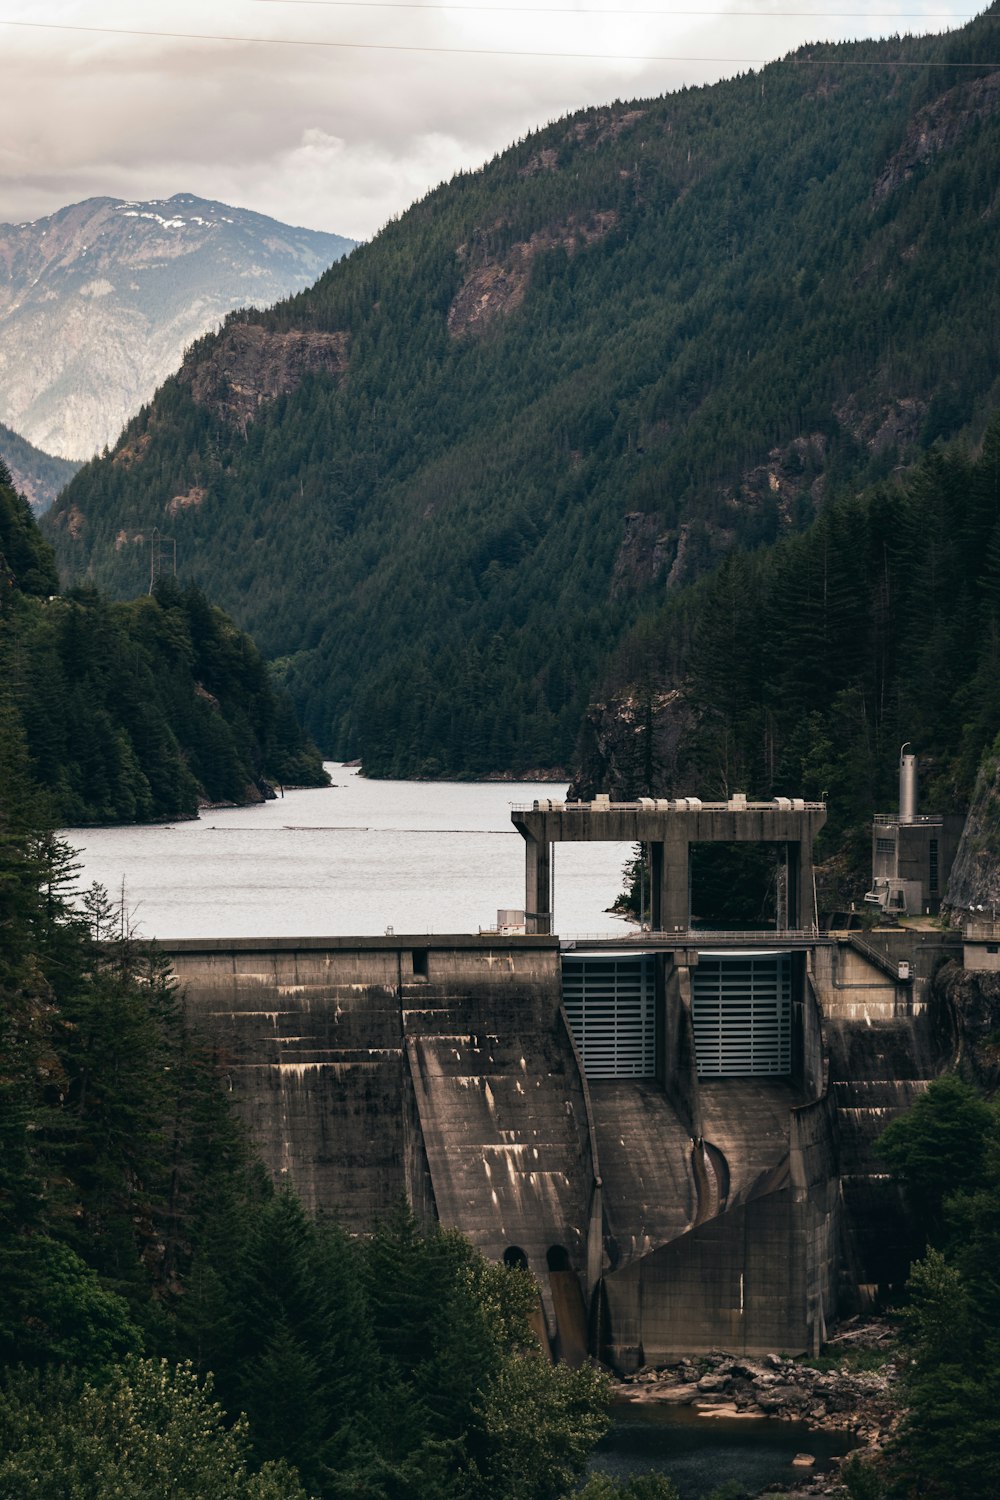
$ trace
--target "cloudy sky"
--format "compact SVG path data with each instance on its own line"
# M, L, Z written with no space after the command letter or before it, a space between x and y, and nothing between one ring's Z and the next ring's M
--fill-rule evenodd
M363 238L457 169L476 166L534 127L581 106L653 94L743 71L807 41L947 29L984 7L913 0L646 0L458 0L452 5L364 0L0 0L0 222L21 222L90 196L161 197L188 191L273 215L285 221Z

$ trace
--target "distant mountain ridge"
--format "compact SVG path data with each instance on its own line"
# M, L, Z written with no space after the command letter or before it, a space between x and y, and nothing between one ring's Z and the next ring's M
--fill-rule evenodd
M940 439L979 440L1000 400L1000 280L995 271L1000 192L1000 89L994 8L952 34L807 48L756 73L658 98L583 110L521 141L486 166L438 188L307 290L266 312L242 314L196 344L110 457L84 466L46 525L65 569L126 595L142 585L152 529L169 527L181 570L229 608L277 666L321 747L378 775L467 776L571 764L584 711L611 654L636 623L730 556L803 530L834 501L913 464Z
M80 460L116 441L125 423L180 362L184 349L238 306L264 307L310 284L356 243L342 236L285 225L263 215L182 193L165 200L133 201L107 197L89 199L31 223L0 225L0 420L47 453Z
M38 449L17 433L0 422L0 460L6 464L15 489L27 499L34 514L39 515L49 508L57 496L81 466L80 462L53 456Z

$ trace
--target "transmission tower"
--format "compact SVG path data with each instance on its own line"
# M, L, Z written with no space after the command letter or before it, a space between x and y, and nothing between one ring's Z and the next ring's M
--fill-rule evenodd
M154 526L150 539L150 577L148 593L152 594L156 582L163 574L165 570L164 553L166 552L171 576L176 577L177 548L175 539L161 534L158 528Z

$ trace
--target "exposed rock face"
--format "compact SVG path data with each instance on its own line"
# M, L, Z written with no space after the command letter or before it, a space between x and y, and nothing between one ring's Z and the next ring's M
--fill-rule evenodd
M84 458L116 439L128 419L180 363L184 349L238 306L265 306L311 283L355 243L339 236L290 227L254 213L182 194L168 200L133 202L109 198L91 199L32 223L0 226L0 417L38 447L67 458Z
M667 529L659 512L632 511L625 515L622 541L615 562L611 584L611 597L632 594L661 584L666 592L694 581L706 567L705 547L720 560L733 548L740 520L758 514L765 534L772 535L768 528L773 525L775 535L809 521L822 503L825 487L826 436L818 432L800 435L786 445L772 448L764 462L742 471L735 485L718 490L720 505L732 515L732 524L702 521L695 527L688 521ZM696 532L700 533L700 546L693 540Z
M913 175L914 171L942 152L951 149L974 124L994 113L1000 106L1000 70L966 84L960 84L920 110L913 119L903 144L889 160L876 182L873 192L874 204L879 204Z
M801 502L805 502L807 517L818 507L823 495L823 470L828 442L822 433L812 433L797 437L785 447L775 447L769 451L766 462L742 472L737 489L727 497L729 505L735 510L750 512L767 502L776 506L778 521L785 526L804 519L796 514Z
M620 106L608 109L589 111L586 119L573 121L566 134L566 140L576 143L585 143L593 150L608 142L617 140L620 135L646 116L647 110L643 108Z
M920 398L904 396L886 405L873 407L852 395L835 413L838 419L857 441L873 452L880 453L893 446L901 450L907 449L916 442L927 413L928 403Z
M939 973L936 984L948 1003L958 1034L958 1055L962 1073L991 1096L1000 1086L1000 972L966 970L955 963L948 963Z
M682 689L641 693L633 691L589 706L581 737L580 767L566 797L589 800L599 792L609 792L614 800L631 800L654 789L657 795L692 795L698 792L695 774L686 765L683 749L696 716Z
M525 166L519 170L519 175L523 177L530 177L545 172L558 171L559 153L553 148L546 148L532 154Z
M452 337L483 333L497 318L515 311L522 303L529 283L532 262L538 253L561 245L570 256L579 248L603 238L618 222L618 214L612 210L578 219L572 216L566 223L537 231L529 240L514 244L503 255L495 257L474 242L460 246L456 253L462 261L475 259L477 263L468 273L448 312L447 325ZM482 231L481 241L488 239L487 231Z
M341 375L347 367L348 335L340 332L272 331L255 324L234 321L225 329L208 358L186 357L178 378L190 386L193 399L222 419L245 430L263 403L279 395L291 393L308 373ZM175 497L177 507L201 503L192 490L190 497Z
M671 568L682 550L682 539L676 531L664 531L661 517L655 513L633 512L625 515L623 539L614 565L611 586L612 597L637 592L661 579L668 579Z
M202 505L207 497L207 490L202 487L194 487L185 494L176 495L169 500L165 508L167 515L173 517L183 510L192 508L197 509Z
M992 911L1000 906L1000 756L988 757L980 769L962 836L949 878L945 906L960 914L978 906Z

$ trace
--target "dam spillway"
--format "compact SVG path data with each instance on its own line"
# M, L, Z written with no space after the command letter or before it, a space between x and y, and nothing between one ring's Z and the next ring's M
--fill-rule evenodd
M758 936L692 933L572 946L548 935L180 941L163 945L179 982L189 1023L205 1038L273 1180L292 1185L312 1212L336 1212L349 1230L362 1233L405 1196L422 1219L458 1229L490 1259L527 1264L539 1286L554 1349L572 1348L582 1320L589 1348L623 1369L720 1347L750 1353L815 1349L844 1305L844 1288L881 1280L887 1267L865 1268L865 1235L849 1222L851 1202L871 1208L880 1191L869 1139L933 1069L919 1048L921 1017L912 990L843 937L769 932ZM787 1038L774 1045L775 983L767 982L765 1071L744 1073L747 1018L739 999L734 1072L699 1058L698 969L704 962L717 995L728 959L745 973L748 950L785 971ZM893 1033L897 1069L910 1075L900 1090L871 1051L873 1028ZM841 1188L845 1146L850 1151L848 1202ZM567 1273L579 1289L579 1312L567 1292ZM726 1017L716 1015L715 1034L725 1042ZM866 1125L854 1096L865 1095Z
M405 1197L422 1220L460 1230L485 1256L532 1272L553 1353L578 1360L588 1351L625 1370L719 1348L748 1353L817 1351L829 1325L877 1283L903 1279L910 1251L900 1201L872 1150L877 1135L941 1066L926 1016L927 973L912 972L893 946L818 931L811 849L826 807L786 797L756 804L736 795L725 803L645 798L634 804L537 802L510 815L525 844L525 933L190 941L162 944L178 979L189 1024L205 1038L273 1180L291 1185L311 1212L335 1212L350 1232L365 1233ZM552 934L554 842L638 841L650 865L650 927L624 939L561 940ZM768 845L775 854L775 919L762 932L698 931L692 925L691 850L712 842Z

